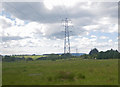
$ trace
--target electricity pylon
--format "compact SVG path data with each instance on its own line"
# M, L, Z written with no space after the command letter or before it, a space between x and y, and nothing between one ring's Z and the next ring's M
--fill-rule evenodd
M69 32L70 34L69 29L69 21L71 21L67 18L65 18L64 23L65 32L64 41L64 54L69 53L70 53L70 40L69 35L70 37Z

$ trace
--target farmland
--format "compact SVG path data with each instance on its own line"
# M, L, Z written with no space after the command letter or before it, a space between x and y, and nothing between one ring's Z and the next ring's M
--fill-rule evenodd
M14 56L16 57L23 58L21 57L28 58L32 58L34 60L41 57L47 57L44 55L21 55L19 56Z
M117 85L118 83L118 59L96 59L98 60L90 59L86 59L75 58L71 59L63 59L54 61L48 60L41 60L35 61L37 60L32 61L24 62L26 61L14 62L3 62L2 68L3 72L2 76L2 81L3 85Z

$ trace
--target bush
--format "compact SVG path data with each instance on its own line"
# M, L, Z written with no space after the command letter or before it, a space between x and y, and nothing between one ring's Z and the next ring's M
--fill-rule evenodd
M3 61L7 62L11 62L15 61L15 57L8 56L6 55L3 59Z
M48 58L46 57L41 57L39 58L35 59L37 60L46 60Z
M53 78L49 76L50 77L47 77L48 82L49 81L52 81L53 79Z
M60 71L57 75L57 79L62 80L74 80L75 74L71 72Z
M66 54L62 54L61 57L61 59L65 59L73 57L71 54L67 53Z
M84 75L80 73L78 75L79 80L80 79L85 79L85 75Z
M26 61L33 61L33 59L31 58L27 58Z
M52 54L48 55L48 58L46 59L54 61L57 59L59 59L59 55L57 54Z

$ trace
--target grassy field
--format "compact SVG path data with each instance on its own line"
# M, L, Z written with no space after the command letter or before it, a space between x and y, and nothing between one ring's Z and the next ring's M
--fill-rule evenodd
M0 86L2 86L2 62L0 60Z
M14 62L10 63L6 62L3 62L3 75L2 73L3 77L2 79L3 81L3 85L117 85L118 83L118 61L117 59L111 60L113 59L105 60L95 60L89 59L85 60L81 59L69 59L67 60L59 60L55 61L45 60L36 61L22 62Z
M28 58L32 58L34 60L41 57L46 57L46 55L25 55L23 56L14 56L16 57L23 58L21 57Z

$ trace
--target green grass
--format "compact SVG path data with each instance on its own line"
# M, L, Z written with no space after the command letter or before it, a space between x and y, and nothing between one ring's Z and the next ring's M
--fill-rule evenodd
M0 86L2 86L2 62L0 60Z
M22 62L14 62L10 63L6 62L3 62L3 85L117 85L118 83L118 61L117 59L101 60L94 60L86 59L88 60L78 59L72 59L68 60L59 60L55 61L45 60L36 61Z

